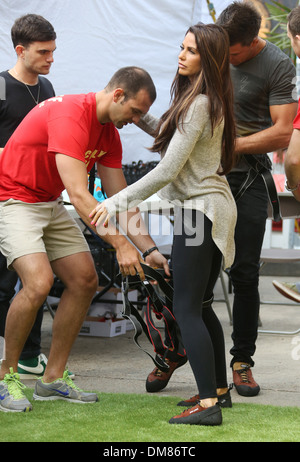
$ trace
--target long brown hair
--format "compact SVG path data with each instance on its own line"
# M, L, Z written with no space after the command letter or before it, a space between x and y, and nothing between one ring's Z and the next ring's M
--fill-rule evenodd
M189 28L186 34L190 32L194 34L201 61L201 69L198 76L191 81L187 76L182 76L177 72L171 87L171 103L170 107L161 118L154 143L151 149L152 152L160 152L166 148L170 141L176 129L180 129L179 122L183 120L190 106L197 95L202 94L207 95L211 123L212 137L215 128L221 121L224 117L224 130L223 134L221 162L222 170L218 173L222 175L227 174L231 169L233 165L233 160L235 137L235 125L233 111L233 92L230 74L229 55L229 41L227 33L220 26L213 24L197 24Z

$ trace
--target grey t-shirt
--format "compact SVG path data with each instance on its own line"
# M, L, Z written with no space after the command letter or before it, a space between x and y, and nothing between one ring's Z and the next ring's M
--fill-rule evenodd
M270 106L287 104L297 102L296 79L296 70L290 58L276 46L266 40L266 45L257 56L237 66L231 65L231 74L234 91L234 107L238 136L248 136L268 128L273 125L269 109ZM242 159L233 171L241 170L245 171L249 168L242 156ZM262 156L261 160L268 156Z

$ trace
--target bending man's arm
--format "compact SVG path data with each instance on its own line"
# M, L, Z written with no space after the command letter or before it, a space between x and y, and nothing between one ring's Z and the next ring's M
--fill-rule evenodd
M89 192L87 186L87 176L86 167L84 163L76 159L63 154L56 153L56 164L62 181L69 196L71 202L78 214L87 226L91 227L102 239L112 245L116 251L116 255L122 274L127 275L135 275L137 271L141 278L144 279L144 273L140 264L142 259L138 251L128 240L125 236L121 235L115 227L111 224L106 228L102 226L95 227L91 225L91 221L88 215L88 211L96 207L98 202Z
M143 253L157 245L155 243L149 234L138 208L137 207L117 215L117 219L120 225L123 229L125 233L139 250ZM110 197L122 190L126 188L127 184L122 169L119 169L106 167L98 163L97 170L102 182L103 188L107 196ZM145 260L148 265L155 267L162 267L167 275L170 276L168 263L165 257L157 250L150 253Z

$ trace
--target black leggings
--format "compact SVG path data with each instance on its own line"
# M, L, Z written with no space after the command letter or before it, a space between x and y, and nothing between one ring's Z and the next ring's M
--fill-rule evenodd
M186 239L191 239L191 235L187 233L181 221L181 231L175 228L172 255L172 260L174 284L174 313L180 328L184 345L198 388L200 399L217 397L216 388L227 388L227 381L224 338L222 327L210 304L207 308L202 306L203 301L209 300L213 295L213 290L221 268L222 255L213 240L211 234L212 224L210 220L200 212L193 211L194 217L202 215L203 242L194 246L186 246Z

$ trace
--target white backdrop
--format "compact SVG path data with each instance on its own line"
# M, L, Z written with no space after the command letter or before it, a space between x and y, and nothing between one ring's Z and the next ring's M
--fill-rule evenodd
M159 116L168 107L170 96L170 86L177 68L177 58L181 42L188 27L199 21L206 23L213 22L208 12L206 0L0 0L0 70L10 69L15 64L16 56L11 42L10 31L15 19L24 14L31 13L40 14L52 23L57 33L57 49L54 55L54 63L48 76L54 86L56 94L84 93L101 90L115 71L121 67L129 65L137 65L143 67L151 74L157 89L157 99L151 109L152 113ZM158 160L158 155L149 152L146 148L151 146L152 139L134 126L128 126L120 131L123 147L123 164L141 159L145 161ZM218 15L231 1L213 0Z

